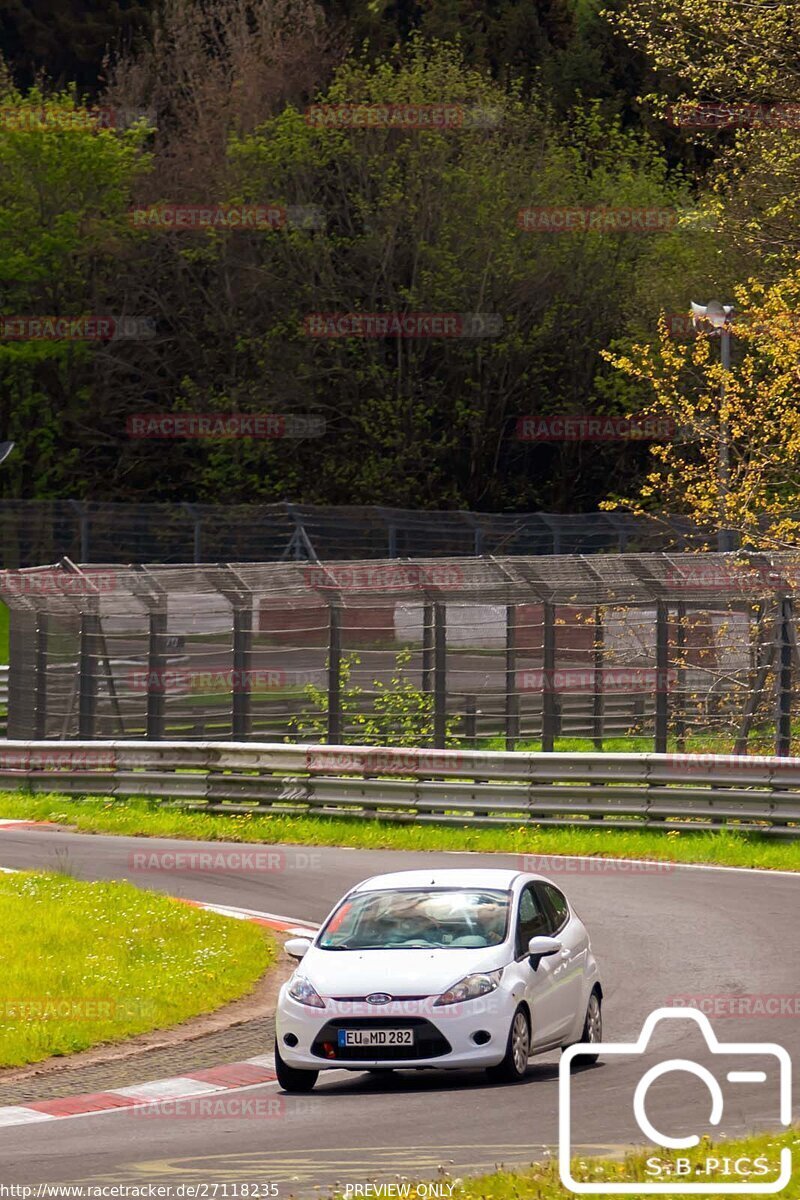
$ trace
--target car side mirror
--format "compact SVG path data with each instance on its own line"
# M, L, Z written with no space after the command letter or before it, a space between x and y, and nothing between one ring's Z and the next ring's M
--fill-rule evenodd
M528 946L528 953L531 966L533 970L537 969L542 958L559 953L562 949L562 944L558 939L547 936L537 936L530 939Z
M292 957L296 959L302 959L310 948L312 943L308 938L299 937L286 940L284 944L285 951Z

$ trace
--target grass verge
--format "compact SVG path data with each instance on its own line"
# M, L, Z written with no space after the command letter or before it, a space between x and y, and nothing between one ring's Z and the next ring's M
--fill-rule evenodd
M573 1176L577 1181L598 1183L625 1182L659 1183L673 1182L677 1191L681 1183L769 1182L779 1176L780 1149L791 1148L795 1159L800 1151L800 1128L775 1134L765 1134L713 1143L704 1138L695 1149L680 1152L680 1157L689 1163L688 1173L676 1176L676 1158L663 1151L652 1150L627 1156L624 1160L584 1159L573 1162ZM576 1194L562 1186L559 1179L557 1164L549 1158L521 1172L500 1172L472 1179L454 1180L453 1200L573 1200ZM800 1174L795 1170L791 1182L779 1194L782 1200L800 1200ZM644 1200L646 1193L628 1193L636 1200ZM716 1169L710 1168L712 1159L722 1164ZM414 1200L415 1190L413 1184L407 1195ZM734 1174L737 1160L742 1173ZM729 1159L726 1176L724 1160ZM745 1170L754 1172L747 1177Z
M342 846L368 849L445 850L631 858L800 871L800 839L785 842L726 829L718 832L691 831L687 828L664 830L510 827L506 829L428 824L408 825L341 817L317 817L189 812L163 806L155 799L110 799L103 797L67 797L56 794L26 795L16 792L0 792L0 818L20 818L69 824L84 832L257 843Z
M18 1066L56 1055L67 1055L102 1042L117 1042L138 1034L167 1027L212 1010L247 993L276 956L276 944L262 927L199 910L124 882L80 882L60 874L27 872L0 876L0 1068Z

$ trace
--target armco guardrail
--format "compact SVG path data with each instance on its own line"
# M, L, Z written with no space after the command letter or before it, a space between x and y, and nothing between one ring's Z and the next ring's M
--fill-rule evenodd
M118 796L156 796L188 808L230 813L249 811L320 816L335 815L406 822L440 822L483 825L566 825L661 829L673 821L692 821L692 828L709 829L727 825L784 837L800 836L800 758L663 754L530 753L378 748L374 747L216 742L164 742L124 741L0 741L0 788Z

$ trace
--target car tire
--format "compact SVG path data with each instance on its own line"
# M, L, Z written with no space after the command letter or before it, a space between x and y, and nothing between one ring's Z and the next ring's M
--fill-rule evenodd
M513 1083L521 1081L525 1076L530 1055L530 1028L524 1007L520 1006L515 1012L509 1031L504 1058L500 1063L487 1069L487 1075L494 1082Z
M306 1093L311 1091L318 1079L319 1071L294 1068L283 1062L276 1044L275 1049L275 1065L277 1080L284 1091L290 1093Z
M591 993L588 1003L586 1015L580 1041L582 1043L597 1043L602 1041L602 1001L596 990ZM571 1064L571 1069L590 1066L596 1064L599 1058L599 1054L586 1054L576 1055Z

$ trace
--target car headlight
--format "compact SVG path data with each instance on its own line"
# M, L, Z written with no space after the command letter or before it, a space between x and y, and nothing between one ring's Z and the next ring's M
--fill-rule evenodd
M499 985L503 972L502 968L493 971L473 973L466 976L447 990L435 1001L434 1006L440 1006L458 1003L482 997L494 991Z
M291 998L300 1003L305 1005L317 1008L325 1008L325 1003L308 979L297 974L289 987L288 994Z

